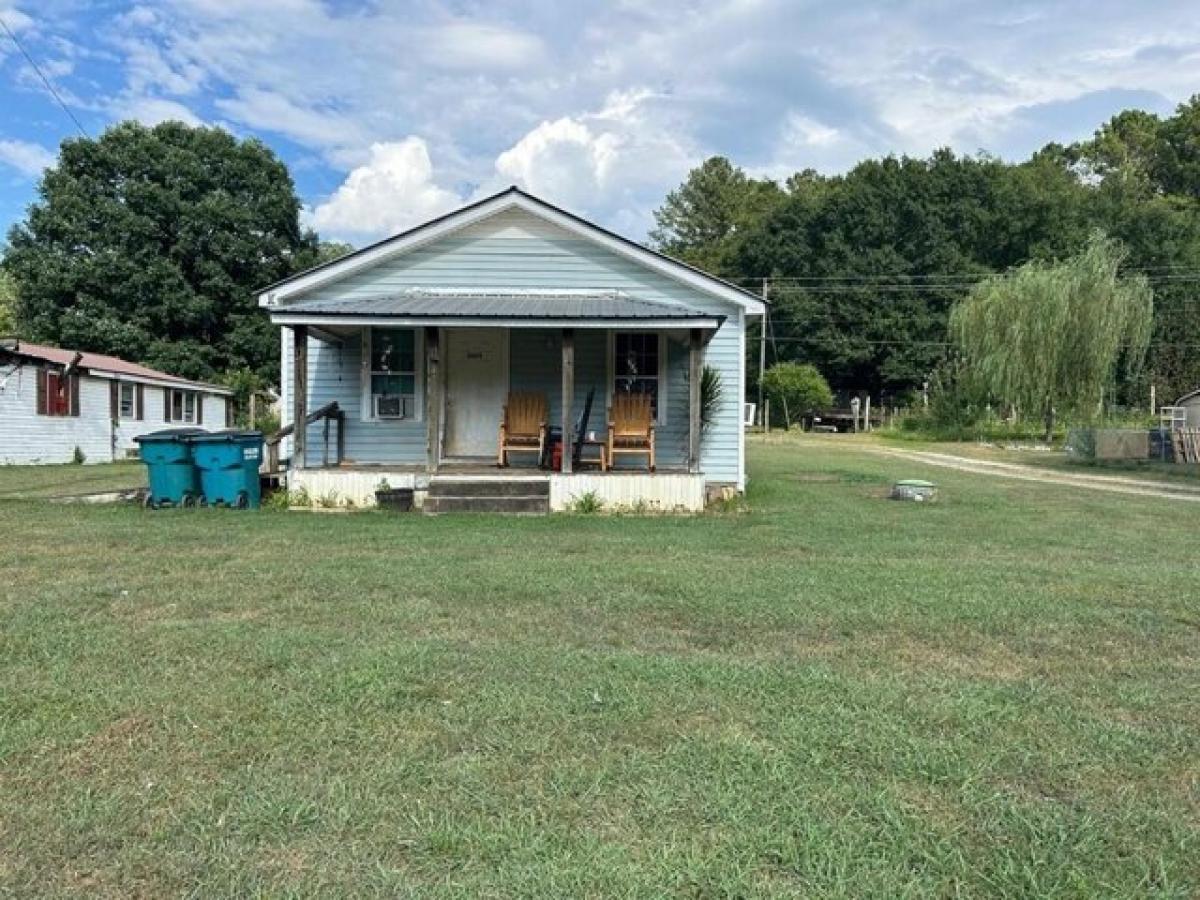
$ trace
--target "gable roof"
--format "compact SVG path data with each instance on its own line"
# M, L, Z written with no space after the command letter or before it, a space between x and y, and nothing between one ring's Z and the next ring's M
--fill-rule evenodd
M409 250L509 209L517 208L634 261L703 292L740 306L750 315L761 315L766 307L757 295L693 266L648 248L551 204L512 185L503 191L431 220L423 224L262 288L258 293L260 306L275 306L281 300L346 277Z
M56 366L67 366L79 355L78 367L100 377L110 376L123 377L128 379L171 384L212 393L231 394L230 389L210 384L181 378L109 355L59 348L22 341L0 343L0 354L7 354Z

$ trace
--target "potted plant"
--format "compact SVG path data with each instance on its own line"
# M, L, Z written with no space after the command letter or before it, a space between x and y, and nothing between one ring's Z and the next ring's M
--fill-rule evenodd
M392 488L385 477L376 485L375 496L377 506L384 509L400 512L406 512L411 511L413 504L413 488Z

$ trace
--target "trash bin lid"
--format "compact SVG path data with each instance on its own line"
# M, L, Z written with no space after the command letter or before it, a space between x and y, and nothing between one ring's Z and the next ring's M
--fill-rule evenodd
M133 440L137 442L156 442L175 441L204 433L203 429L191 427L164 429L135 436Z
M260 430L228 429L213 431L206 431L198 428L194 433L187 435L186 439L190 442L229 442L243 440L263 440L263 434Z
M937 486L934 483L929 481L916 479L896 481L895 485L899 487L924 488L933 488Z

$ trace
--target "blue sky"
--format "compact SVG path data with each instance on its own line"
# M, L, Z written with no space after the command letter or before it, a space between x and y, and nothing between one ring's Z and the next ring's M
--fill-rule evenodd
M939 145L1019 159L1051 139L1066 142L1086 136L1105 118L1130 105L1166 114L1200 87L1200 20L1194 2L1030 2L895 0L886 3L767 0L564 2L560 0L411 0L160 0L148 4L109 0L0 0L0 13L92 135L123 118L204 122L264 140L290 165L305 206L305 219L324 235L362 245L512 182L638 239L665 193L705 156L724 153L755 174L781 177L803 167L842 172L860 158L889 153L927 154ZM22 217L42 169L75 128L4 34L0 34L0 229Z

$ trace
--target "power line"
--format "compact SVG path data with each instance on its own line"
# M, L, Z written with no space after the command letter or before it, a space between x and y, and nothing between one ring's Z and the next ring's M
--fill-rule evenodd
M91 138L78 119L65 103L51 82L34 59L21 43L3 18L0 18L0 25L17 48L39 77L42 82L61 108L72 121L83 137Z
M795 336L772 337L772 342L813 345L826 345L833 344L857 346L923 346L948 348L957 346L954 341L946 340L893 339L861 339L848 334L845 338L831 337L818 338ZM1200 349L1200 343L1194 342L1149 342L1147 349ZM1130 349L1134 345L1122 344L1116 349Z
M872 275L811 276L749 276L730 279L733 283L746 287L759 287L765 282L782 287L805 288L811 290L824 290L840 288L901 287L907 289L928 289L970 287L986 280L995 280L1013 277L1015 272L957 273L915 273L891 272ZM1120 275L1143 274L1152 283L1188 282L1200 280L1200 270L1191 265L1179 265L1119 269Z

